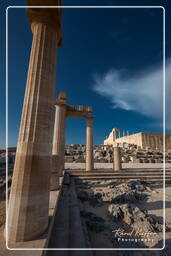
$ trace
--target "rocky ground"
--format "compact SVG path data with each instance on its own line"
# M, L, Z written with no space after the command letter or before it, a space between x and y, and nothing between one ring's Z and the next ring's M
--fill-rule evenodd
M1 200L0 203L0 227L5 223L6 213L6 201L5 200Z
M7 176L3 175L1 176L0 177L0 227L5 223L6 213L6 177ZM10 188L12 179L12 175L10 174L9 173L8 180L8 186L10 192Z
M121 157L122 163L162 163L163 161L163 151L162 147L159 149L154 149L146 147L143 148L136 145L126 143L122 143L119 145L121 148ZM65 147L65 162L68 163L85 163L86 153L86 147L85 145L73 144L74 145L69 145ZM93 154L95 163L112 163L113 161L113 148L112 146L100 145L94 145ZM16 148L10 148L8 151L8 165L12 168L14 164L15 160L15 154ZM0 150L0 172L5 169L6 159L6 155L5 150ZM171 163L171 150L167 150L165 154L165 162L167 163Z
M82 220L87 230L91 245L95 248L120 248L125 249L129 247L134 248L161 248L163 240L163 190L162 186L154 187L144 182L138 180L133 182L129 181L125 182L112 180L104 181L79 181L77 184L77 189L81 212ZM152 255L161 256L171 255L171 217L170 213L171 205L171 188L169 185L166 189L166 217L167 225L165 226L166 230L166 249L163 251L140 251L140 255ZM5 219L5 176L2 176L0 180L0 226L4 225ZM123 168L130 168L134 167L145 168L162 168L163 164L130 164L123 164ZM125 255L138 255L131 251L117 252L109 251L104 254L99 251L94 253L95 256L104 255ZM83 169L86 165L83 163L68 163L64 165L70 169ZM101 169L112 169L112 163L96 163L94 168ZM9 186L11 182L11 173L8 178ZM170 169L171 164L166 164L166 168Z
M80 202L82 219L87 228L91 245L96 248L161 248L163 243L163 195L163 189L158 187L153 188L146 183L138 180L136 181L129 181L125 182L121 181L85 181L79 180L77 183L77 191ZM165 225L166 233L166 239L170 240L171 236L170 230L171 226L171 217L167 214L167 224ZM168 211L171 206L171 200L169 199L166 206ZM166 190L168 196L171 191L170 186ZM171 250L171 245L169 244L167 250Z

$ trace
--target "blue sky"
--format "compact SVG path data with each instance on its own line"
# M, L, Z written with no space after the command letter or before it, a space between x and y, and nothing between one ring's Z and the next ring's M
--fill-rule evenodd
M62 20L62 27L63 46L58 49L58 60L56 80L56 96L61 91L66 91L68 96L68 103L75 105L89 105L93 106L93 113L95 117L94 124L94 137L95 143L102 143L113 127L118 127L122 129L128 130L132 133L141 131L162 132L162 21L163 9L110 9L87 9L63 9ZM9 146L16 146L19 127L27 73L32 36L25 13L25 9L9 9L9 56L8 60L9 78L8 113L9 119ZM2 73L1 84L2 88L0 98L2 113L1 111L0 128L1 130L0 147L5 147L5 7L9 5L24 5L25 1L7 1L1 1L1 44L0 48L1 54L1 69ZM169 11L170 7L167 3L168 1L147 0L104 1L91 1L91 5L165 5L166 7L166 82L170 80L171 66L171 51L169 44L171 45L171 35L167 32L171 23ZM71 118L67 120L67 130L66 143L85 143L85 132L86 124L84 119ZM166 110L169 108L170 96L170 84L166 84L167 88ZM89 5L90 1L72 1L74 5ZM166 125L166 132L170 132L169 125L169 116L166 111L167 120ZM71 1L63 1L63 5L70 5Z

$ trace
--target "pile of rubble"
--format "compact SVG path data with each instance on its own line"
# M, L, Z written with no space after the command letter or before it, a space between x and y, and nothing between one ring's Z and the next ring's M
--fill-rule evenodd
M163 154L162 150L155 150L148 148L142 148L135 145L126 143L122 143L122 145L118 145L121 147L121 155L122 163L162 163L163 161ZM68 163L73 163L71 162L80 163L85 163L86 155L86 147L85 145L77 144L72 144L65 147L65 162ZM93 149L94 158L94 162L97 163L112 163L113 161L113 150L112 146L100 145L94 145L94 151ZM12 168L14 164L15 158L15 151L10 151L8 154L8 164L10 168ZM6 153L4 152L0 152L0 169L5 169L6 159ZM171 163L171 150L166 151L166 163Z
M6 166L6 152L1 152L0 155L0 172L5 170ZM13 152L8 152L8 166L9 168L13 167L15 160L15 156L16 152L15 151Z
M111 221L118 227L125 227L134 230L141 230L141 232L162 232L163 228L163 220L152 215L148 214L147 210L143 209L141 203L147 200L151 193L154 192L145 182L138 180L133 181L121 182L118 181L116 182L111 181L111 182L101 184L98 182L95 183L79 181L78 186L78 190L77 194L80 201L84 204L84 202L88 202L91 207L100 207L106 205L107 209L107 213L110 220L97 216L95 213L88 211L82 209L80 212L82 217L84 218L88 228L93 231L98 232L102 231L106 229L111 229Z
M121 147L121 151L122 163L130 163L128 162L137 163L162 163L163 161L163 154L162 150L156 150L148 148L142 148L135 145L126 143L122 143ZM71 145L66 147L65 152L65 162L69 162L84 163L85 161L86 153L86 149L85 145L75 144L77 145ZM100 145L94 145L94 162L97 163L112 163L113 161L113 150L112 146ZM166 162L171 163L171 151L167 151L166 154Z
M6 197L6 176L1 176L0 179L0 201L5 199ZM12 180L12 175L10 175L12 174L8 175L8 194L10 193L10 189Z
M148 190L149 191L150 189L145 183L139 180L135 180L137 181L132 181L121 183L117 182L120 184L112 186L108 192L104 193L103 198L104 196L104 200L109 202L116 203L123 203L128 202L133 203L138 201L147 199L148 197L149 196L145 193L144 192Z
M155 232L161 232L163 229L163 221L161 221L155 217L151 215L149 215L147 211L143 209L143 210L138 207L134 204L130 204L128 203L126 204L110 204L108 208L108 212L110 217L111 217L114 222L123 222L128 225L132 227L135 230L141 230L141 232L148 232L146 231Z
M119 204L124 203L133 203L144 200L148 200L149 192L153 191L146 185L146 183L140 180L135 180L137 181L120 182L122 181L112 181L108 183L104 184L98 184L99 182L94 183L90 185L88 182L84 182L80 183L78 187L81 188L78 193L78 198L83 202L88 200L90 204L94 206L100 206L102 202L119 203ZM103 189L99 189L98 185L102 185ZM93 188L88 191L89 188L94 187L95 184L97 188Z

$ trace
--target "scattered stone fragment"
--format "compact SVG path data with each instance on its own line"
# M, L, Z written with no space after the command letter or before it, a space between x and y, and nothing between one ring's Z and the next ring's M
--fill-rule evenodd
M136 189L138 191L143 191L147 188L146 187L143 181L137 180L133 180L128 182L128 187L129 185L132 189Z
M108 213L112 220L117 221L121 221L129 225L136 230L141 230L147 232L147 231L156 232L161 232L163 229L163 225L162 221L157 220L154 216L148 214L146 210L142 210L135 205L133 204L124 204L122 205L110 204L108 208Z
M112 219L115 221L116 220L121 220L123 217L123 213L120 207L117 206L119 205L111 204L110 204L108 208L108 212L111 217L112 215Z
M117 182L117 184L109 186L110 189L104 193L102 193L102 200L104 201L108 201L114 203L134 203L141 200L146 200L148 197L148 195L144 193L146 190L146 185L142 182L138 180L134 181L124 182L123 181Z
M102 194L100 193L91 194L85 191L81 190L82 191L78 192L78 197L82 202L87 201L89 201L90 205L94 207L98 207L102 205Z
M127 203L134 203L141 200L143 201L144 200L148 197L147 196L146 194L139 193L135 191L129 191L128 193L122 194L117 196L113 198L112 198L111 202L114 203L122 203L120 204Z

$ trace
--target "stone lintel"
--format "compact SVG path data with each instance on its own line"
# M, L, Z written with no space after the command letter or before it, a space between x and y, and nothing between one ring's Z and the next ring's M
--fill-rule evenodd
M66 117L76 117L88 119L93 118L95 117L91 116L90 115L90 114L86 112L79 112L71 111L67 111Z
M76 105L67 105L67 107L68 111L75 112L85 112L90 114L91 112L92 114L92 107L90 106Z
M27 0L28 6L56 6L58 7L56 8L27 8L26 11L30 25L32 25L32 23L41 23L45 24L49 26L53 29L56 30L58 37L58 46L61 46L62 44L61 25L61 8L57 8L61 5L61 0Z

